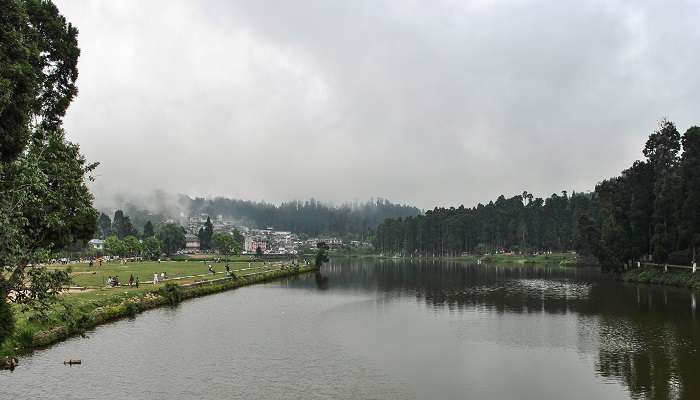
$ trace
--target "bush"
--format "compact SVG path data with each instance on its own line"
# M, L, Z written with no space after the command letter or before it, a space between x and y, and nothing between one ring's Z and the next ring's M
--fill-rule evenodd
M136 303L131 301L127 301L125 304L125 314L131 317L135 316L140 310L140 306Z
M11 308L10 304L3 300L0 300L0 346L11 335L14 328L14 319Z
M34 333L31 329L24 328L17 331L15 335L15 341L21 348L26 349L31 349L33 345L34 341L33 339Z
M177 284L170 282L163 286L158 289L158 294L163 297L166 298L171 305L175 305L181 302L183 298L183 290Z

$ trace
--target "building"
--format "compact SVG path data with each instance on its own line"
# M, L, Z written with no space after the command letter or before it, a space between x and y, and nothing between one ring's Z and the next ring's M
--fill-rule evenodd
M250 253L255 253L259 247L264 253L267 249L267 242L259 238L251 237L246 237L245 242L245 250Z
M198 236L190 233L185 234L185 242L186 240L185 249L186 251L195 252L196 252L200 250L200 241Z
M92 249L99 250L104 250L104 245L105 241L101 239L93 239L88 242Z

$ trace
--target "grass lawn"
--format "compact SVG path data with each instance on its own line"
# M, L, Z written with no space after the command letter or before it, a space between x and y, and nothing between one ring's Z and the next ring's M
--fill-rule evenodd
M147 261L122 264L118 262L106 262L100 266L96 262L92 268L85 264L73 264L68 266L54 265L48 268L60 269L71 268L71 274L73 281L73 285L92 288L101 288L106 287L107 277L112 276L118 276L122 285L127 284L130 275L138 276L141 282L151 281L155 273L165 272L169 278L174 278L208 273L208 268L210 264L217 273L214 277L222 277L223 275L218 273L223 272L226 263L222 262L218 263L197 261L169 261L157 262ZM229 263L230 268L238 274L242 274L262 270L272 265L278 268L280 263L251 262L238 259ZM178 281L178 283L185 283L185 281ZM198 280L205 279L206 277L196 279Z

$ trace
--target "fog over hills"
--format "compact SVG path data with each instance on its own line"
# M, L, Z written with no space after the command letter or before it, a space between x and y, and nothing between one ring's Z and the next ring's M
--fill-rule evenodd
M66 18L80 28L79 95L69 109L64 127L90 160L101 162L93 188L98 198L123 193L149 193L155 189L208 197L218 196L275 202L314 198L340 203L379 196L421 207L472 205L526 190L546 196L563 190L587 191L640 158L639 150L660 119L667 117L684 129L697 121L700 54L700 8L695 1L651 2L624 1L556 2L431 1L421 2L387 0L278 2L252 1L149 1L145 2L60 0L56 3Z

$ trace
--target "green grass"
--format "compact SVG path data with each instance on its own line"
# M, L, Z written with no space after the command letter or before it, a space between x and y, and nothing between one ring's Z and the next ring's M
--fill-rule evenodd
M153 274L164 272L171 278L204 274L208 274L208 265L212 265L216 272L223 272L225 263L204 262L200 261L164 261L160 262L143 262L122 264L118 262L108 262L101 265L97 263L91 268L86 264L79 264L71 265L71 275L74 286L90 287L94 288L105 287L109 276L118 276L122 286L127 283L130 275L138 276L141 282L153 280ZM229 261L230 269L237 273L252 272L259 270L270 263L256 262L250 262L241 260ZM64 269L68 267L56 265L49 268ZM254 269L247 271L249 267ZM217 274L218 278L222 276Z

